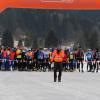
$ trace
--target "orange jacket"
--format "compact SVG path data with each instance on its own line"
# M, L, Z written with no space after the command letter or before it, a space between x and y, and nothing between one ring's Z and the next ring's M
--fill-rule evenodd
M16 55L21 55L21 50L19 49L16 50Z
M30 50L27 54L27 56L32 58L33 60L34 57L34 53L31 51Z
M32 51L29 51L27 54L27 56L31 57L32 59L33 57L34 56Z
M60 53L57 53L57 50L54 50L53 55L52 59L53 58L52 60L55 62L63 62L64 53L65 52L61 49Z
M52 62L53 52L50 52L49 54L49 58L50 62Z

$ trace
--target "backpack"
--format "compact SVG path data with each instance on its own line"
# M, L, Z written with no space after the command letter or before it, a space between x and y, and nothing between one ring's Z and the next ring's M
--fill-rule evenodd
M77 55L77 57L82 57L82 51L80 50L78 50Z
M37 58L40 59L44 59L44 55L43 52L39 51L38 54Z
M87 53L87 60L92 60L92 54L91 53Z

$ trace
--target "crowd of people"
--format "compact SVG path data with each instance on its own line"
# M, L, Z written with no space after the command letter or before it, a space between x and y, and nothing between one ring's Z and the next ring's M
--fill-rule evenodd
M54 69L54 63L55 61L53 60L54 56L54 52L59 48L51 49L53 48L47 49L49 48L32 49L24 49L16 48L12 48L6 47L8 48L1 48L0 51L0 70L3 71L53 71ZM98 49L92 49L94 50L89 49L86 51L85 52L82 48L78 48L76 49L64 49L63 52L64 50L63 60L61 62L63 66L63 71L73 72L74 71L84 72L84 62L88 63L87 64L87 72L98 72L100 64L100 54ZM60 50L62 50L61 47Z

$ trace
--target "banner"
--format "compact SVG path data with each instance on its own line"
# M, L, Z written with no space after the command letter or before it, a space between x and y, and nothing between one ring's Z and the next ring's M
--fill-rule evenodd
M0 0L0 11L3 11L4 9L11 8L28 8L43 9L59 9L63 10L61 9L70 10L93 10L100 9L100 0Z

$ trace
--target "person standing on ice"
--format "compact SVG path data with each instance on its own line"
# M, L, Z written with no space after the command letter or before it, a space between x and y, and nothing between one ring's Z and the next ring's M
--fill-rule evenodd
M89 50L87 51L85 57L86 55L85 59L87 62L87 72L91 72L93 68L92 62L93 60L93 53L91 49L87 49ZM89 68L88 69L88 67L89 67Z
M52 60L54 63L54 82L56 82L57 80L57 70L59 72L58 79L58 82L61 82L62 70L63 69L62 62L63 64L64 51L60 48L56 48L58 49L55 49L53 53Z
M77 67L79 70L80 73L80 68L82 73L83 71L84 73L83 68L83 63L84 57L84 53L82 49L83 48L79 48L79 50L78 48L75 54L75 56L77 63ZM81 65L81 68L80 67Z
M93 72L96 72L94 71L98 72L99 68L99 64L100 56L99 49L98 48L94 50L93 53Z

